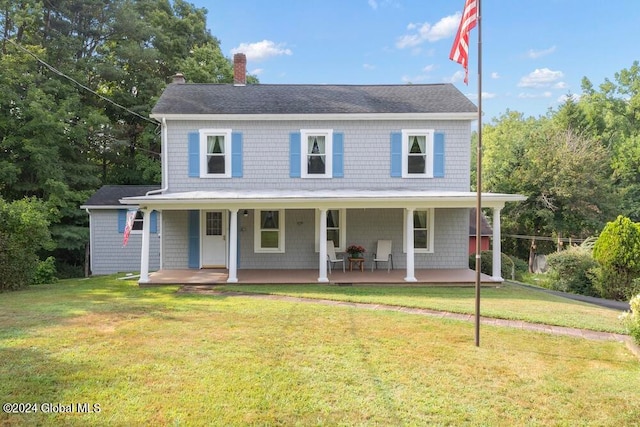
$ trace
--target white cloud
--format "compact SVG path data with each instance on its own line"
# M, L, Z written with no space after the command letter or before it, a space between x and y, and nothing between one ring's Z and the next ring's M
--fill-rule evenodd
M395 0L368 0L368 3L369 7L375 11L380 7L393 7L397 8L399 7L399 3Z
M435 64L432 64L425 66L423 69L424 72L428 72L427 73L432 71L436 68Z
M558 81L564 77L563 71L554 71L547 68L543 68L541 69L536 69L529 74L521 78L518 87L540 88L549 87L556 85L563 83Z
M540 50L536 50L530 49L527 53L527 57L531 59L535 59L548 55L556 51L556 47L555 45L547 49Z
M534 94L536 93L520 93L517 98L526 99L545 98L549 98L552 96L552 92L546 91L545 92Z
M264 71L265 70L261 68L257 68L251 71L250 70L250 74L255 75L257 76L262 74Z
M411 23L407 26L407 30L412 33L397 38L396 47L400 49L417 46L425 42L434 42L452 36L456 32L460 22L461 14L459 13L445 17L432 26L430 23L417 24Z
M365 63L364 65L363 63L363 68L367 70L372 70L376 69L376 66L371 64Z
M493 79L499 79L502 77L496 72L492 72L490 76Z
M465 73L464 71L460 70L456 72L452 75L453 76L443 78L445 79L442 80L447 83L454 83L464 81Z
M569 98L573 100L574 102L578 102L580 100L581 96L582 95L576 94L564 94L559 97L558 96L557 102L563 104L561 103L565 103Z
M497 97L497 95L496 93L486 92L482 92L482 98L483 100L488 99L492 99ZM470 99L477 99L478 97L477 93L468 93L464 95L466 96Z
M289 49L285 47L284 43L276 44L275 42L268 40L263 40L263 41L252 43L241 43L238 47L231 49L231 54L240 53L244 53L248 60L258 61L265 60L272 57L286 55L292 55L293 52Z

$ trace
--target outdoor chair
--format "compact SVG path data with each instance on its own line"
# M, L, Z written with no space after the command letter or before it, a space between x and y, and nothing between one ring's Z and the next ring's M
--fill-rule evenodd
M392 245L392 240L378 240L377 245L377 251L373 254L372 271L373 273L374 267L377 269L377 262L387 262L387 267L388 273L393 267L393 259L391 251Z
M332 269L332 265L336 263L342 263L343 273L345 272L345 262L344 258L337 258L335 251L334 242L331 240L327 240L327 261L329 269L329 274L331 274Z

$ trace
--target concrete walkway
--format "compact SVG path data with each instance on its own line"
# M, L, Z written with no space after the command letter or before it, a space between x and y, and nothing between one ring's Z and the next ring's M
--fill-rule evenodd
M389 305L365 303L359 303L289 296L217 290L209 286L183 285L177 292L229 296L241 296L259 299L283 301L298 303L306 303L346 307L371 310L386 310L446 319L452 319L471 322L475 321L475 315L453 313L419 308L413 308ZM631 341L628 336L620 334L541 324L515 320L509 320L484 317L480 317L481 324L514 328L539 332L576 337L593 340L627 342Z

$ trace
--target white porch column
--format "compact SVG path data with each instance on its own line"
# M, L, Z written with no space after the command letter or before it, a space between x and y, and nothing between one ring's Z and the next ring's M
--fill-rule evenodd
M405 233L406 251L406 277L403 279L407 282L416 282L414 264L415 266L414 234L414 208L405 209L406 219Z
M492 279L498 281L505 281L501 276L501 208L493 208L493 214L492 259ZM478 239L481 233L477 230L476 234Z
M327 277L327 209L323 207L320 211L320 224L319 247L319 273L318 282L322 282L325 283L329 281Z
M143 228L142 232L141 255L141 259L140 276L139 283L149 283L149 262L150 240L150 222L151 210L147 209L140 209L143 213Z
M238 237L238 209L236 208L234 209L230 209L230 213L229 242L229 272L227 282L230 283L238 283L237 274L237 259Z

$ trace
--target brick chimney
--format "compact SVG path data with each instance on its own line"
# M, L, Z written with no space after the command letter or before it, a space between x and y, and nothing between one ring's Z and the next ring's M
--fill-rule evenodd
M181 73L176 73L173 77L173 83L180 84L184 84L186 81L184 75Z
M246 86L246 55L242 53L236 53L233 58L234 66L234 86Z

